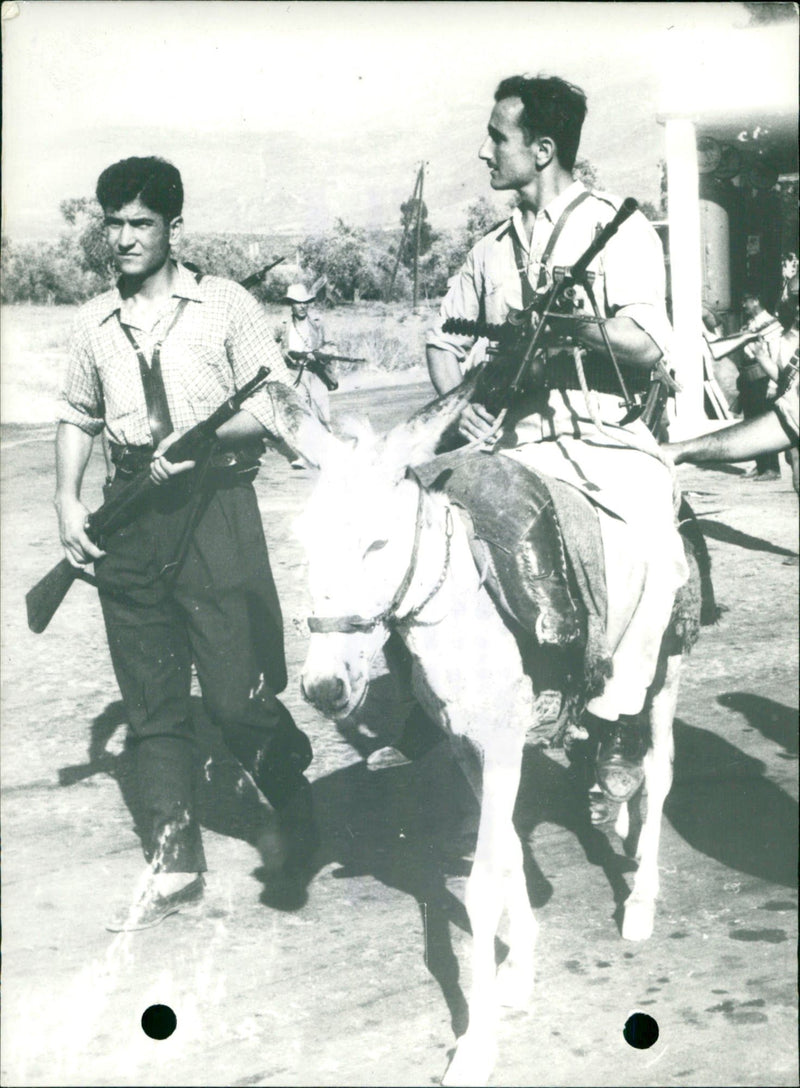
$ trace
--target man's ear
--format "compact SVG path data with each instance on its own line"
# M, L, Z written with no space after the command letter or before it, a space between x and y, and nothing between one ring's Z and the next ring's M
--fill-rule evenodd
M177 216L170 221L169 226L169 234L170 246L174 248L180 240L182 236L184 222L182 216Z
M551 163L556 155L556 143L549 137L543 137L537 137L535 142L537 146L536 155L536 163L539 169L543 169Z

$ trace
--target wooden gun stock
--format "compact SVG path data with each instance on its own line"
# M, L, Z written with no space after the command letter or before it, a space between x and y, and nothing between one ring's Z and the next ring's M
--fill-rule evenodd
M80 579L94 585L94 580L89 573L73 566L65 557L27 593L25 598L28 624L30 630L37 634L42 633L47 627L75 580Z

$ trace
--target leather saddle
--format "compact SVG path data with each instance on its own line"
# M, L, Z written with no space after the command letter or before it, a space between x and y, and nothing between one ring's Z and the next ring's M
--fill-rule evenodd
M502 455L458 450L440 455L413 471L424 487L441 491L467 514L473 554L493 599L523 644L535 638L538 659L543 649L557 662L555 687L562 687L563 663L569 661L567 669L584 699L600 694L612 667L606 639L607 600L603 548L599 524L593 505L573 488L556 480L549 482L516 461ZM690 570L690 580L679 590L666 636L668 653L686 653L696 641L700 626L715 623L718 616L710 573L710 560L701 529L687 501L683 498L678 519ZM551 676L542 685L550 686Z
M585 610L571 584L569 562L550 491L541 477L507 457L483 453L457 451L442 455L414 471L425 487L444 492L451 501L469 515L474 556L496 601L506 616L543 645L566 646L583 641L586 633ZM595 538L587 545L603 551L595 518ZM592 536L592 525L587 525L587 535Z

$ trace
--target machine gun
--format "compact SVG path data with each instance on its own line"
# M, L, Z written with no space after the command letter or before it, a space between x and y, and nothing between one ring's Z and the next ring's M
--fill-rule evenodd
M284 257L280 257L239 282L241 286L249 290L253 288L262 282L267 273L287 259Z
M565 343L552 326L565 319L598 324L627 412L623 422L629 422L642 414L643 406L636 403L631 396L609 339L592 287L594 277L587 268L638 206L636 199L627 198L607 225L600 230L592 243L571 268L555 268L551 288L539 293L533 303L521 310L511 310L505 323L500 325L450 318L443 324L443 331L466 335L484 336L498 344L477 380L475 399L495 415L514 402L521 393L546 386L548 362L541 349L554 342ZM678 387L662 365L658 363L656 380L665 384L667 391ZM577 287L583 289L592 306L593 314L582 313ZM580 349L573 345L576 370L582 375Z
M348 357L316 349L311 351L297 351L291 350L286 353L290 362L299 369L298 382L304 368L306 368L317 376L331 392L338 388L338 382L332 375L329 368L332 362L341 362L362 363L368 361L364 358Z
M210 453L216 442L216 430L239 411L243 402L266 381L270 370L263 366L254 377L221 405L208 417L181 435L163 454L164 458L173 463L189 460L198 460ZM144 508L158 485L152 481L148 468L135 477L116 495L104 503L86 519L85 531L94 544L102 548L105 541L116 531L133 521ZM25 595L29 629L36 634L44 631L75 580L79 578L94 585L93 577L64 558Z

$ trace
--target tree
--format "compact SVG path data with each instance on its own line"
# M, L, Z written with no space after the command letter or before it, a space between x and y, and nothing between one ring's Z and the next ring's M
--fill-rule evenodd
M418 209L421 217L419 236L419 253L420 257L428 252L436 236L428 220L428 210L425 202L415 197L401 204L401 225L405 234L405 242L401 256L401 262L410 268L413 264L416 242L416 229Z
M467 250L493 228L498 222L498 213L496 207L484 196L482 196L468 206L466 221L464 229L464 239Z
M329 234L309 236L303 240L298 248L300 262L310 280L325 275L338 293L346 300L371 299L380 298L391 273L391 259L389 254L373 240L369 239L365 231L352 227L339 218Z
M593 164L587 158L578 158L575 163L572 174L574 180L582 182L587 189L591 191L601 187L598 173Z
M83 254L83 265L85 269L92 272L101 280L110 282L114 275L114 264L106 237L103 212L96 200L90 196L64 199L60 204L60 211L67 224L72 227L77 237L77 243Z

